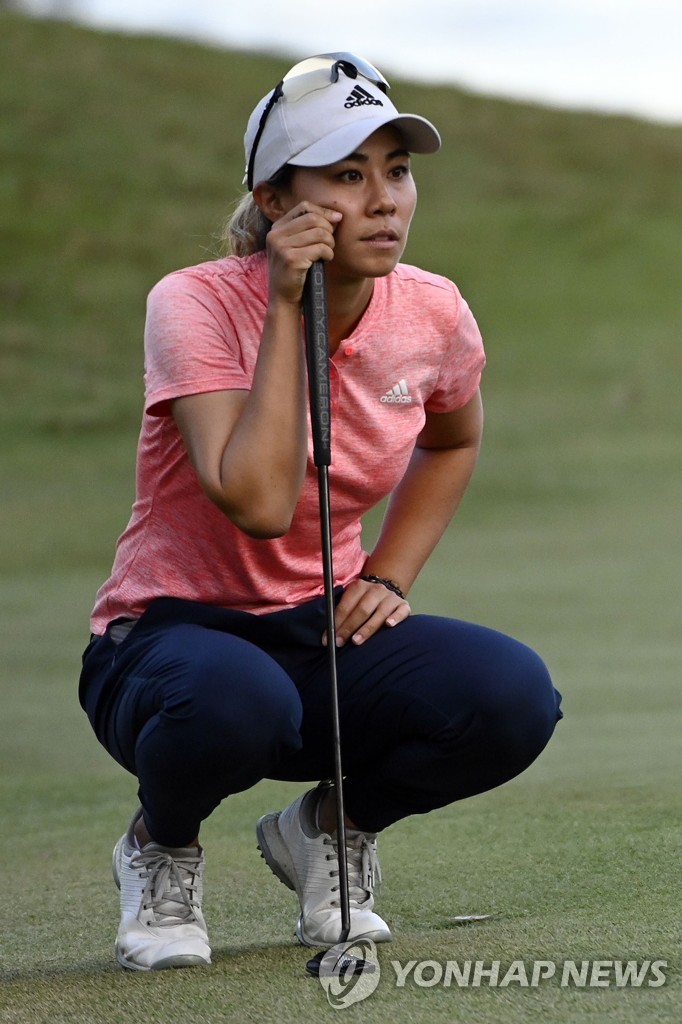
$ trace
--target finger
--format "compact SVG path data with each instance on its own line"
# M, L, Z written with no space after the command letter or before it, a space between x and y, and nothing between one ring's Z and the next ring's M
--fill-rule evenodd
M267 244L269 268L269 291L271 296L277 296L291 302L300 303L304 285L309 270L315 260L330 261L334 254L334 238L330 231L316 227L312 227L292 235L270 231Z
M347 608L339 606L341 613L336 619L336 646L343 646L350 638L356 645L363 642L391 619L394 626L409 614L409 605L395 594L371 584L371 589L360 594L351 606L350 599Z
M306 273L312 263L319 259L330 261L334 255L334 245L332 237L327 239L312 234L307 238L295 239L282 245L273 245L269 247L270 262L274 272L289 274Z
M285 270L297 272L306 271L316 259L332 260L334 254L335 238L327 222L321 223L319 219L311 222L306 218L305 223L270 230L266 243L271 264L274 262Z
M334 613L334 618L335 628L338 634L338 627L345 621L355 605L356 601L350 596L350 590L346 588L335 608ZM328 639L328 633L326 629L322 636L322 643L326 647Z
M297 238L312 230L319 230L324 238L333 239L339 218L332 217L333 211L301 211L296 215L291 211L275 223L268 234L268 239L271 235L274 239L283 238Z
M337 646L343 646L351 637L355 643L361 643L382 625L393 626L407 618L411 613L409 603L403 598L379 584L356 578L347 585L335 609L335 629ZM374 615L379 615L378 619L370 625L366 625ZM327 635L326 630L321 639L324 646L327 642Z
M289 244L298 244L300 240L317 239L328 241L333 245L334 237L332 227L329 222L320 217L311 217L307 216L298 220L285 224L280 221L268 232L267 241L271 247L274 243L281 246Z
M352 633L350 639L353 644L360 645L385 626L392 627L409 617L411 611L407 602L403 601L386 617L383 607L378 608L374 614Z
M389 593L384 589L370 583L357 579L350 582L345 589L336 607L335 614L336 630L343 635L350 636L354 628L357 628L372 615L380 603L388 597Z
M392 627L408 618L411 614L411 607L407 601L402 601L395 611L386 619L385 626Z
M303 216L309 215L322 217L335 226L341 221L343 215L340 211L315 204L308 201L303 201L286 213L278 223L288 220L294 220Z

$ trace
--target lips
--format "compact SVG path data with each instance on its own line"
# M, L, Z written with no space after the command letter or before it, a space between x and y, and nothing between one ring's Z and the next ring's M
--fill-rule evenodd
M375 232L371 235L363 237L363 241L386 242L394 242L399 240L399 236L398 233L390 229Z

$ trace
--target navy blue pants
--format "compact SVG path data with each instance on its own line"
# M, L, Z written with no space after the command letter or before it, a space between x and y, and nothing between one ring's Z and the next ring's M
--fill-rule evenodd
M323 598L289 610L259 616L168 598L154 602L120 644L109 633L94 639L84 653L79 697L100 742L139 782L139 794L149 831L162 845L184 846L198 834L201 822L229 795L249 788L264 778L306 782L334 777L328 653L320 642L326 624ZM348 644L337 651L345 802L348 816L362 830L374 833L407 816L428 811L500 785L526 769L545 747L560 716L560 698L541 659L528 647L496 631L457 620L415 614L392 629L385 627L359 647Z

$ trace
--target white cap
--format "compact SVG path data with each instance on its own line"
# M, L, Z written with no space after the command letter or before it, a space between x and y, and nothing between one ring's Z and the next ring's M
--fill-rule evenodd
M417 153L434 153L440 148L441 140L436 128L426 118L410 114L400 114L384 92L363 76L352 78L341 72L335 82L327 81L324 87L300 94L301 90L285 90L269 112L257 145L253 170L253 184L271 179L285 164L310 167L326 166L341 160L350 154L375 131L387 125L393 126L402 134L407 151ZM253 143L257 135L265 107L272 96L272 91L259 103L250 116L244 140L247 168Z

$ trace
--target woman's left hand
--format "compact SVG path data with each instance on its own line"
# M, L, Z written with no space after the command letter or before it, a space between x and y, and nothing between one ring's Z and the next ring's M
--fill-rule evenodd
M384 626L393 627L410 616L411 610L408 602L381 584L357 579L347 585L335 611L336 644L339 648L349 641L357 645L361 644ZM326 645L327 637L326 631L321 642Z

